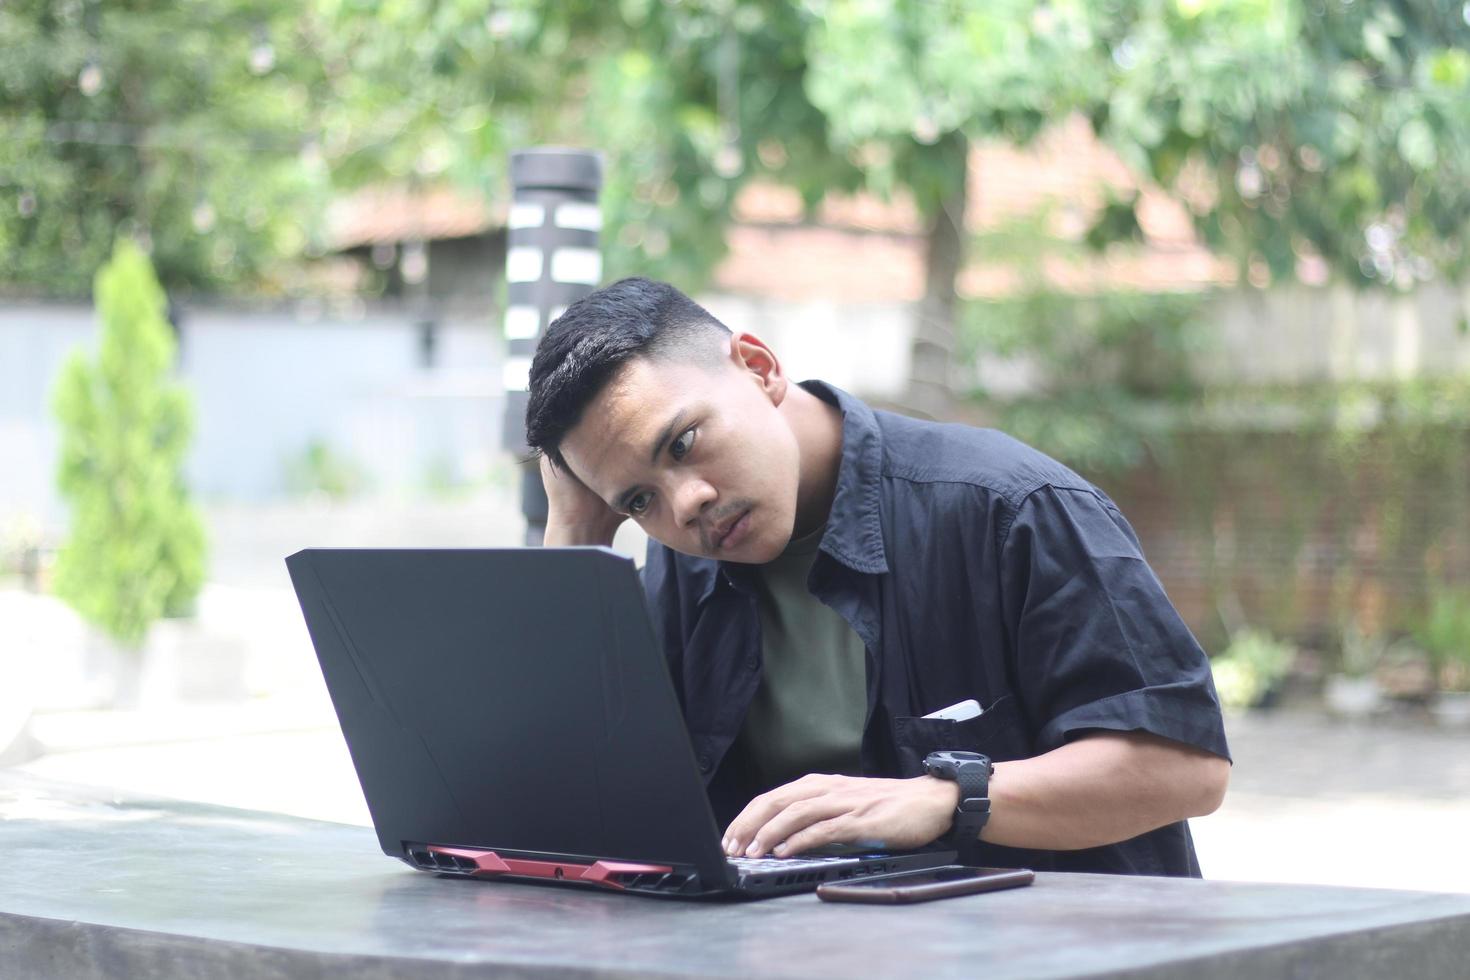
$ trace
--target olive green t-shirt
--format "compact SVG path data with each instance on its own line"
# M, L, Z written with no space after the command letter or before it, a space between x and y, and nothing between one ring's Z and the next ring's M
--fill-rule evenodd
M763 680L748 710L738 742L748 766L766 788L780 785L810 773L861 774L860 749L866 713L866 651L861 639L838 613L823 604L808 591L807 582L825 527L792 542L778 558L760 568L757 591L762 634Z

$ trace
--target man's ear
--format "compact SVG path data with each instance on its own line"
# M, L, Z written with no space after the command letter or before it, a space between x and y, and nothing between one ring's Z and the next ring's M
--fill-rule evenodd
M780 405L787 394L788 382L774 352L759 338L749 333L733 334L730 340L730 357L737 367L759 382L764 392L774 405Z

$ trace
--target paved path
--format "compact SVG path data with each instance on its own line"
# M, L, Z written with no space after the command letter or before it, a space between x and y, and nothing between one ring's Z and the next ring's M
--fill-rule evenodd
M1270 712L1227 720L1236 765L1226 803L1217 814L1195 823L1195 835L1205 873L1210 877L1470 892L1470 730L1448 731L1404 722L1338 723L1314 714Z

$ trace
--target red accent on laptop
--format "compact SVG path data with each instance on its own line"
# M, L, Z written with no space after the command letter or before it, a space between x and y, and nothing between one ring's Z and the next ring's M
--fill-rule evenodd
M624 886L611 877L618 874L669 873L673 871L672 866L599 860L589 865L577 863L510 858L502 858L495 851L430 845L428 851L469 860L478 868L472 874L478 877L491 877L505 874L585 882L624 891Z

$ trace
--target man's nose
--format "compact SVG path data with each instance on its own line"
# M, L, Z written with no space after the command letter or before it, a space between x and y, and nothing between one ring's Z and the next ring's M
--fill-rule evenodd
M706 481L696 478L691 478L682 482L675 491L675 508L676 518L681 526L687 526L696 522L704 509L717 498L717 494L714 488Z

